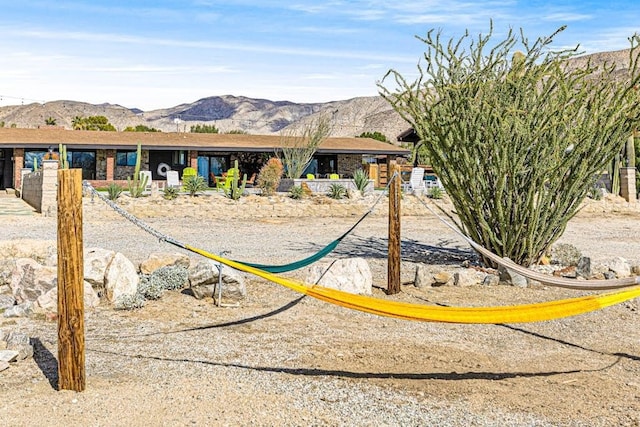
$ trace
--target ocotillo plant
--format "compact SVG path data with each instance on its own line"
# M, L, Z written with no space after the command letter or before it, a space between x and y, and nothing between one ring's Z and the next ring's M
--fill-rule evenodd
M243 194L245 190L247 178L247 174L245 173L241 182L241 186L238 186L239 181L238 170L239 172L237 159L234 163L234 167L236 172L233 176L231 182L229 189L224 189L225 195L230 198L234 200L238 200Z
M640 73L638 58L640 35L630 37L629 68L621 70L615 64L595 65L588 61L568 63L577 54L576 49L553 51L549 45L562 29L531 44L521 30L518 38L511 29L503 40L492 40L492 25L489 34L471 38L468 32L460 38L442 40L441 33L432 30L421 40L427 47L419 65L417 81L407 81L398 71L390 70L379 85L381 95L410 123L423 141L432 163L454 206L457 217L450 217L466 235L495 253L523 265L535 264L561 235L600 174L607 166L640 119L639 85ZM386 80L391 80L390 89L385 88ZM513 55L517 47L523 52Z
M137 198L142 196L146 187L148 183L148 176L145 175L141 180L140 177L141 155L141 145L139 142L137 146L136 161L133 177L127 177L128 185L128 189L131 197Z

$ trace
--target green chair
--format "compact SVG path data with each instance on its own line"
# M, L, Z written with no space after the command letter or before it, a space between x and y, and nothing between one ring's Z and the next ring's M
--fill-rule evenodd
M315 179L315 175L313 174L306 174L306 179L311 180Z
M232 168L227 171L226 176L222 179L218 180L216 184L216 189L219 190L227 190L231 188L231 185L234 178L234 176L238 175L239 177L239 172L236 168Z
M334 173L330 174L329 178L332 179L336 180L340 178L338 174Z

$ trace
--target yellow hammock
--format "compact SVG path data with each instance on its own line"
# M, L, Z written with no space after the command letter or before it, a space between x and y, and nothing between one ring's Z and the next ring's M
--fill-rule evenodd
M616 292L554 301L512 306L480 307L453 307L431 306L384 300L345 292L316 285L308 286L293 280L277 276L271 273L227 259L185 244L184 248L238 270L253 274L303 294L340 306L373 314L408 320L453 323L480 324L520 323L545 321L582 314L624 302L640 296L640 286Z

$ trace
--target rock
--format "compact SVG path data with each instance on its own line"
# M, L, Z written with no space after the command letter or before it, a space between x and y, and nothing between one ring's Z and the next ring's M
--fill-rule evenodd
M564 266L576 266L578 263L582 255L579 249L570 244L560 243L559 244L553 245L551 249L551 258L550 260L552 264L556 264Z
M1 372L9 368L10 366L8 362L0 361L0 372Z
M414 282L414 286L418 288L423 288L432 286L433 282L433 275L434 275L432 267L424 264L417 264L415 273Z
M57 313L58 288L53 288L45 294L40 296L36 301L36 306L44 313ZM84 281L83 295L84 305L85 309L98 307L100 299L93 287L88 281Z
M34 352L33 346L31 345L29 336L23 333L18 332L14 331L15 332L10 332L6 338L7 346L7 350L12 350L18 352L17 361L32 357Z
M482 284L486 286L498 286L500 283L500 279L498 275L494 274L487 274L483 280Z
M28 301L34 301L52 288L57 286L57 267L43 266L33 259L27 258L21 258L16 260L16 268L13 273L10 286L14 297L19 304Z
M5 362L14 362L18 360L19 352L14 350L0 350L0 361Z
M189 278L190 288L195 298L200 299L213 297L219 280L219 274L218 263L210 260L201 260L189 268ZM237 271L227 267L222 267L222 298L226 300L237 301L246 298L246 286L243 278Z
M433 276L433 282L432 286L437 286L452 285L454 281L454 278L452 274L446 271L440 271Z
M23 317L27 317L31 316L34 312L33 307L34 303L30 301L21 304L15 305L6 309L3 314L4 317L9 318Z
M592 276L591 261L592 260L588 257L582 256L578 261L576 269L576 272L578 276L588 279Z
M41 264L50 266L55 264L57 260L56 252L57 248L57 242L54 240L17 239L17 240L6 241L0 242L0 257L9 258L29 258L34 260Z
M180 253L153 253L144 261L140 265L140 272L147 275L162 267L179 266L188 269L190 264L190 259L187 255Z
M635 265L631 267L631 273L634 275L640 275L640 265Z
M310 284L317 284L321 286L355 294L371 295L372 291L373 281L371 270L367 261L363 258L349 258L335 261L329 264L325 263L321 263L310 267L307 275L305 281Z
M454 286L458 286L462 287L471 286L482 284L487 274L472 268L465 268L456 270L453 275L454 282Z
M0 310L2 310L8 308L16 304L15 298L12 295L6 294L0 294Z
M627 277L631 275L631 268L628 261L621 257L617 257L608 262L608 266L609 270L613 272L616 277L620 278Z
M15 259L11 258L12 259L0 259L0 288L10 285L13 271L14 271L16 266L15 263Z
M578 276L577 271L577 267L575 266L570 265L559 269L554 271L552 275L559 277L571 278L575 278Z
M133 263L121 253L116 253L112 261L109 265L105 273L105 294L107 301L114 303L121 295L136 295L138 284L140 279L138 275L137 270Z
M605 279L610 280L612 280L616 278L616 274L612 271L607 271L603 273Z
M96 290L100 294L104 292L106 272L115 255L115 251L99 248L91 248L84 251L84 272L83 270L84 280L89 282Z
M498 270L499 274L499 284L504 285L509 285L518 287L523 288L527 288L527 279L523 276L510 269L506 268L499 264Z

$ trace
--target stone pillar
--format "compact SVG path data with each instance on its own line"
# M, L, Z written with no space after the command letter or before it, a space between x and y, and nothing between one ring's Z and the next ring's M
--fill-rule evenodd
M620 169L620 180L621 196L628 202L635 202L636 200L637 189L636 188L636 169L632 167L624 167Z
M189 153L189 159L188 166L189 166L197 170L198 168L198 151L196 150L190 150Z

